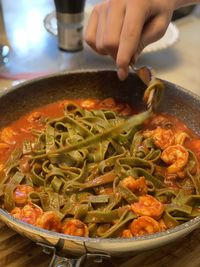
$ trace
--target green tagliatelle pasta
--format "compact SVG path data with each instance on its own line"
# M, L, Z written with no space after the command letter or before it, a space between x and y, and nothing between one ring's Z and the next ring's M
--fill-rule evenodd
M59 222L58 231L70 234L104 238L121 236L128 237L136 235L132 228L136 229L137 220L147 216L152 218L160 231L177 225L199 215L200 193L199 166L195 153L184 147L188 155L187 163L177 173L173 173L174 177L170 186L166 181L170 181L172 175L167 173L168 164L162 159L164 149L157 144L154 133L150 134L144 134L148 127L143 130L143 123L150 117L148 112L141 113L128 119L111 110L87 110L70 103L64 107L64 115L58 118L48 119L44 122L45 127L34 132L35 139L24 140L22 148L17 148L10 156L5 165L3 178L0 185L0 196L2 207L10 212L16 217L26 221L23 216L26 205L33 205L30 209L38 209L38 213L42 214L39 221L31 223L40 227L45 214L54 213ZM144 197L157 201L162 207L159 215L149 213L149 207L145 205ZM70 232L71 226L64 227L69 222L73 223L81 222L87 229L86 234L81 234ZM56 230L51 221L51 227L44 224L43 229ZM19 204L20 194L27 197L25 202ZM22 167L25 159L28 166L26 170ZM25 189L20 193L19 185L24 185ZM162 219L164 229L159 225ZM137 211L140 206L142 211ZM142 234L147 234L143 230Z

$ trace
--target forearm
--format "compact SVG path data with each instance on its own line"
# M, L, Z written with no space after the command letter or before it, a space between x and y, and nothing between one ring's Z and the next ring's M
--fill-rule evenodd
M177 9L181 7L189 5L196 4L200 3L200 0L175 0L175 9Z

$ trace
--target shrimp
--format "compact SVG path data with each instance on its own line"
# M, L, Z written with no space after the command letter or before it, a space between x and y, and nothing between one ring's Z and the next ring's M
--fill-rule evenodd
M156 146L164 150L165 149L170 146L174 144L174 134L172 130L170 129L165 129L158 126L158 127L153 130L147 130L143 132L143 136L146 138L152 137Z
M163 231L167 229L167 227L163 219L160 219L158 222L160 226L160 230Z
M173 125L172 124L168 118L163 115L159 114L161 115L156 115L152 118L150 122L150 126L156 127L159 126L166 129L172 128Z
M29 122L33 122L37 121L42 117L42 113L37 111L33 112L28 116L27 121Z
M84 100L81 104L81 107L87 109L91 109L95 107L97 101L94 99L88 99Z
M69 220L64 223L63 222L62 228L62 232L65 234L77 236L87 237L89 235L89 231L87 226L84 223L77 219L73 219Z
M131 105L125 104L125 107L118 113L122 116L130 116L132 112L132 110L130 106Z
M126 229L122 231L121 236L123 238L132 238L133 237L132 233L130 229Z
M12 215L16 218L17 218L23 221L33 225L36 225L36 222L37 220L43 213L42 209L38 206L32 203L29 203L22 208L18 207L14 208L10 213Z
M48 212L44 212L40 217L39 216L36 222L36 226L40 227L41 228L54 231L59 232L61 228L61 221L59 217L56 212L52 211L46 211Z
M104 100L100 102L100 107L103 108L111 109L116 108L117 105L114 99L112 98L108 98L104 99Z
M131 208L137 215L142 216L147 216L151 217L155 219L159 219L161 216L164 210L164 207L162 203L157 200L157 199L150 195L145 195L147 196L140 196L139 198L139 202L136 202L131 205Z
M190 139L190 136L185 132L177 132L175 135L175 144L183 145L185 142L187 138Z
M190 140L187 145L188 148L192 150L195 154L196 156L198 161L200 162L200 139L192 139L194 140Z
M171 165L167 168L167 172L170 174L173 174L178 172L182 170L186 165L188 162L189 154L188 152L183 146L179 145L172 145L174 146L170 146L163 151L161 155L161 158L165 163Z
M18 219L21 219L22 208L16 207L15 208L11 210L10 214L14 217Z
M113 98L107 98L105 99L99 103L99 107L102 109L106 109L114 111L118 113L120 113L125 106L123 106L125 105L121 103L117 103Z
M28 195L29 193L34 191L33 187L32 187L28 185L22 184L24 185L20 185L16 186L16 187L13 193L13 196L15 203L16 206L25 206L23 205L27 204L28 199Z
M127 176L129 177L124 178L121 183L123 186L129 189L133 192L139 195L143 195L147 194L148 189L146 181L144 177L143 176L137 179L136 179L131 176Z
M3 129L1 133L1 140L7 144L8 144L12 145L16 143L16 142L13 137L15 134L16 136L16 134L12 128L11 127L7 127Z
M161 229L159 223L154 219L148 216L142 216L138 218L134 220L133 220L129 227L130 227L130 230L133 236L139 236L148 234L152 234L161 231Z

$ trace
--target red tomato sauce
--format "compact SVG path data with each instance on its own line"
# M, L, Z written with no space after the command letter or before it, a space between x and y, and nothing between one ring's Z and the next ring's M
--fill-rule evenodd
M70 103L75 104L85 109L92 110L103 109L107 109L115 111L124 116L130 115L138 112L127 104L118 102L112 98L108 98L103 100L91 98L87 99L77 99L73 100L69 99L59 101L37 108L33 110L29 113L23 116L16 121L11 123L8 127L5 128L0 131L0 171L2 163L6 161L13 150L17 146L22 146L23 141L27 139L31 141L35 138L31 131L33 130L41 130L44 126L44 119L49 117L52 119L63 115L65 106Z

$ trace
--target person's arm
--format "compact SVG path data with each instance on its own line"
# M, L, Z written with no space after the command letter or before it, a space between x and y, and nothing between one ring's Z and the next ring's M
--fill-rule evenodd
M174 10L183 6L196 3L200 3L200 0L124 0L106 0L95 7L89 20L85 35L86 42L95 50L100 54L111 55L116 60L116 64L118 68L118 75L121 80L124 80L128 74L128 67L130 62L135 62L141 51L149 44L156 41L162 37L166 31L171 19Z

